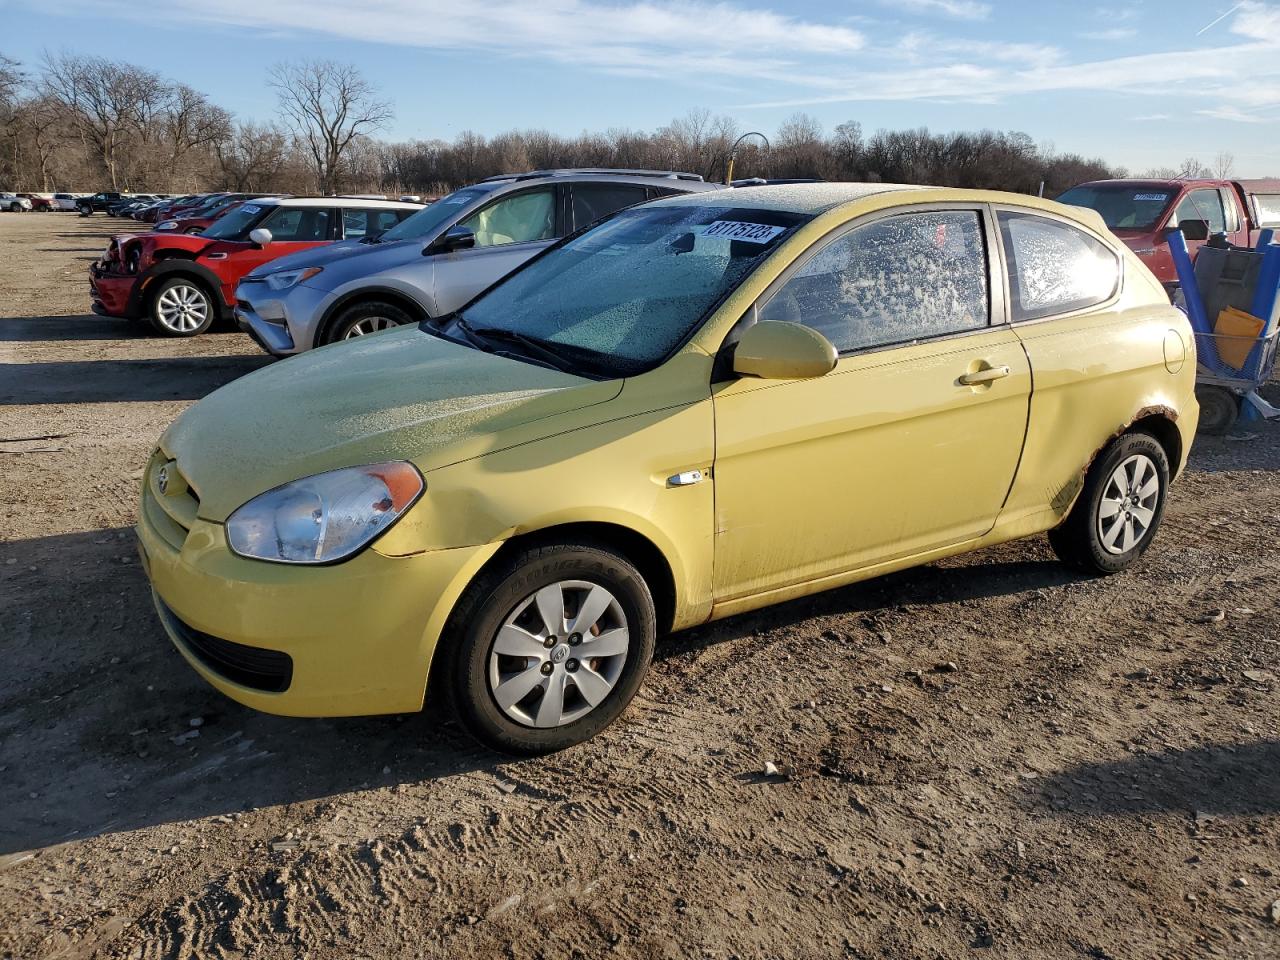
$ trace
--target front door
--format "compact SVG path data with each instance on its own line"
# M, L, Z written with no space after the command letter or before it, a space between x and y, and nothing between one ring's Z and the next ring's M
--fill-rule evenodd
M557 189L550 184L502 196L457 224L472 230L475 237L475 247L454 253L438 255L435 259L435 314L442 315L452 312L551 244L561 235L564 218Z
M715 601L724 602L827 577L978 538L992 529L1014 479L1025 435L1031 386L1030 367L1020 342L1006 324L991 325L993 277L988 219L983 210L951 208L914 211L860 224L825 243L766 296L759 319L802 323L821 331L841 352L837 366L828 376L802 381L734 380L715 387L716 449L714 476L716 500Z

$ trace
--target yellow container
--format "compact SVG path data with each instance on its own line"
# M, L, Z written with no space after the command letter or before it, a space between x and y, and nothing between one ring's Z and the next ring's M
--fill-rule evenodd
M1215 326L1215 342L1220 359L1227 364L1239 370L1243 368L1252 349L1266 325L1265 321L1234 307L1227 307L1219 313Z

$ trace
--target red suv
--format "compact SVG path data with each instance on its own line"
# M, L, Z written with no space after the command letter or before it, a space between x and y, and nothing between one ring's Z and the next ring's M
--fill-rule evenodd
M207 330L215 319L231 318L234 290L241 277L261 264L297 251L343 239L347 232L362 237L375 232L369 225L385 222L387 211L393 211L398 222L421 208L421 204L394 201L333 198L277 198L249 201L216 222L204 234L158 233L114 237L103 257L90 267L92 310L99 315L148 320L158 333L168 336L192 336Z
M1207 221L1209 234L1225 233L1232 244L1251 245L1256 242L1259 228L1280 225L1280 181L1187 179L1183 180L1120 179L1088 182L1072 188L1057 198L1058 202L1090 208L1100 213L1110 230L1125 242L1167 288L1176 287L1178 280L1164 231L1190 219ZM1188 247L1194 255L1203 241L1189 238Z

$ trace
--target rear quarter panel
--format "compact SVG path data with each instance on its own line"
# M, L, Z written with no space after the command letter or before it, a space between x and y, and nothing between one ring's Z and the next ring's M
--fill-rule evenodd
M1057 525L1066 515L1081 490L1089 465L1110 440L1147 415L1163 416L1177 427L1181 450L1171 469L1180 472L1190 448L1199 414L1195 398L1195 348L1191 328L1183 312L1170 305L1159 283L1134 255L1115 240L1111 245L1122 251L1124 277L1121 295L1105 307L1069 316L1021 323L1014 326L1031 360L1033 384L1027 437L1019 469L997 529L1001 538L1039 532Z

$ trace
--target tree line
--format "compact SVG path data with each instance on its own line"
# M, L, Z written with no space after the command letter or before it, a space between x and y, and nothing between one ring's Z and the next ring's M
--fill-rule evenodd
M723 181L731 148L738 142L733 176L920 183L1055 195L1078 182L1126 173L1100 159L1059 152L1019 132L985 131L938 134L923 128L865 133L857 120L841 123L828 133L808 114L795 114L767 136L748 136L735 119L696 109L651 132L620 128L568 137L541 130L514 130L488 137L468 130L453 139L394 142L377 137L394 115L391 107L353 66L329 61L278 64L267 77L277 96L278 115L268 122L241 120L197 90L140 66L101 57L61 52L30 68L0 53L0 189L35 191L107 189L137 192L185 192L211 190L435 195L495 174L559 167L614 167L682 170ZM1182 169L1209 169L1190 159Z

